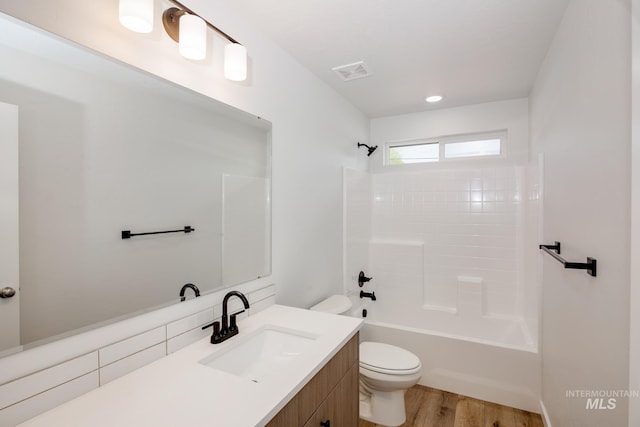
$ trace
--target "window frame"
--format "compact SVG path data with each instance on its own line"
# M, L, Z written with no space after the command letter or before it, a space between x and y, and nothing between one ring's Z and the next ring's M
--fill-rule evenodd
M508 131L505 129L495 131L471 133L466 134L448 135L432 138L421 138L391 141L384 143L384 149L383 166L388 167L428 167L431 165L455 162L483 161L485 160L507 158ZM439 157L437 160L421 162L394 164L390 163L390 150L394 147L416 145L426 145L429 144L438 144ZM445 157L445 146L448 144L466 142L471 142L491 139L496 139L500 140L500 154L453 157Z

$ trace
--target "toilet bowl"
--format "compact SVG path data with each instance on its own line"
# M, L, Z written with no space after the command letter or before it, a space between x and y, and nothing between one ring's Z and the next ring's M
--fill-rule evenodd
M359 363L360 379L360 418L383 426L398 426L404 423L406 419L404 396L407 389L415 385L420 380L422 365L418 357L412 353L400 347L378 342L361 342L360 347L360 359Z
M365 342L360 342L359 351L360 395L360 418L376 424L393 427L403 424L406 420L404 396L407 389L415 385L420 380L422 365L419 358L414 354L397 346L376 342ZM346 314L351 308L351 301L345 295L334 295L310 308L311 310L328 312L335 314Z

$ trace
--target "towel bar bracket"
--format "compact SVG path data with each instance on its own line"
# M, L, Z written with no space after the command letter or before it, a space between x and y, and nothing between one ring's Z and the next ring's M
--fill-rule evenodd
M561 254L561 243L557 241L555 241L553 245L543 245L545 244L539 245L539 249L547 248L547 249L551 250L556 251L557 254Z

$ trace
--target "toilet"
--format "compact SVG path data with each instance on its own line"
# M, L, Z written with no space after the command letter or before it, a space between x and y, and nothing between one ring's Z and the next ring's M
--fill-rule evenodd
M422 365L420 359L414 354L400 347L378 342L361 342L359 348L360 396L360 418L376 424L393 427L403 424L406 420L404 396L407 389L415 385L420 380ZM346 314L352 307L350 299L344 295L333 295L310 308L310 310L326 312L336 314Z
M376 424L395 427L403 424L406 420L405 404L404 397L406 390L415 385L420 378L422 365L420 359L414 354L400 347L378 342L361 342L359 366L360 378L360 418Z

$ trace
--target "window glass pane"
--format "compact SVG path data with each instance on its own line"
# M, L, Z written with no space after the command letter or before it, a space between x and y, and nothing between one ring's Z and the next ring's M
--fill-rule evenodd
M500 155L501 151L501 139L492 139L468 141L444 144L444 154L445 158L456 158L481 156Z
M389 164L393 165L414 163L433 162L437 162L439 159L439 144L436 142L433 143L398 146L393 146L389 147Z

